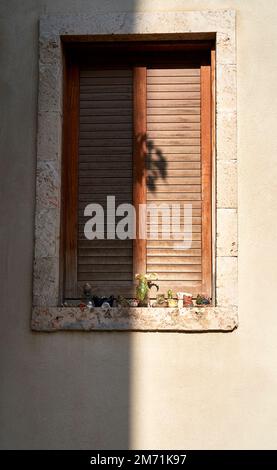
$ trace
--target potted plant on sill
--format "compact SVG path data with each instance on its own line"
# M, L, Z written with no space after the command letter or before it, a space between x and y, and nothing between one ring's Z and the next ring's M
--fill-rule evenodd
M211 299L207 296L200 294L198 294L196 298L196 299L195 303L197 307L205 307L211 303Z
M156 287L157 291L159 290L159 287L156 283L152 282L157 280L157 274L155 273L151 273L147 274L136 274L135 278L138 280L138 284L136 290L136 296L139 301L139 306L142 307L148 307L149 305L149 294L150 290L153 286Z
M176 299L174 299L174 298L173 290L172 289L168 289L167 294L167 299L168 307L173 308L177 307L178 305L178 303Z

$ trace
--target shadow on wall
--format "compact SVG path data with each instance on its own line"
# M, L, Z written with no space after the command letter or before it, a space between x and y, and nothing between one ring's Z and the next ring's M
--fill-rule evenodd
M20 230L14 230L14 223L6 223L3 244L3 252L7 258L1 278L1 284L3 289L2 312L9 312L1 330L1 371L5 379L0 391L1 413L0 448L5 449L127 449L131 446L130 417L132 387L131 378L136 371L132 369L131 333L120 333L64 332L53 334L33 333L30 329L30 315L32 307L32 282L36 149L36 129L34 124L37 113L38 76L35 72L34 63L38 64L37 46L38 42L38 17L44 13L38 2L25 1L24 10L7 7L4 17L3 42L9 46L8 58L3 67L11 90L18 89L18 94L5 94L3 106L13 111L6 115L5 166L5 172L1 182L10 182L3 189L3 208L6 213L12 213ZM71 8L68 12L66 2L47 2L47 15L63 15L67 13L74 15L100 13L103 2L71 3ZM12 33L14 24L21 24L20 46ZM136 0L128 0L128 11L136 10ZM13 73L15 62L20 70L20 74ZM14 139L14 128L22 130ZM125 10L121 2L116 8ZM35 76L30 81L30 69Z

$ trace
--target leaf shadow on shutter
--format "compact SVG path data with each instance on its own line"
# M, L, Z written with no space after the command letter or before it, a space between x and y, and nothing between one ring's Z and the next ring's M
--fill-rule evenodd
M154 141L149 139L146 134L146 141L147 153L146 158L147 176L146 180L147 188L152 192L156 191L156 184L159 179L166 180L167 174L167 165L168 167L167 161L160 148L155 145Z

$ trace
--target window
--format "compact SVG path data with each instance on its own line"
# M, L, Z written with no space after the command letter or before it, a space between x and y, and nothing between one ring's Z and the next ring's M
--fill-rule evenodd
M165 293L169 289L212 295L212 120L211 58L214 48L212 41L198 42L157 43L101 44L83 47L71 46L66 49L66 69L64 115L64 222L62 226L64 271L63 296L65 300L81 298L83 283L90 282L96 295L120 294L131 298L134 294L134 273L157 273L161 292ZM107 215L117 211L119 204L132 204L136 210L136 238L121 239L119 224L125 214L115 215L114 222ZM84 232L86 224L94 213L85 208L92 203L103 207L104 220L103 239L89 239ZM145 205L148 210L145 218L146 236L139 234L139 208ZM167 214L170 218L163 226L162 223Z
M32 329L37 331L74 330L111 330L232 331L238 325L237 266L237 172L236 139L236 41L235 12L231 10L201 11L134 13L64 16L44 16L40 19L39 42L39 79L34 271L33 288ZM92 272L90 266L78 270L78 240L79 195L81 175L79 153L80 124L79 119L79 84L82 70L132 70L132 116L135 115L135 97L148 96L150 73L155 70L175 70L181 67L193 68L200 67L200 88L210 94L208 86L202 87L202 79L207 84L210 78L212 83L211 115L200 92L201 208L201 233L196 230L198 214L194 213L194 237L201 236L201 279L189 279L193 283L201 281L201 291L212 291L213 305L206 309L178 312L167 309L111 309L107 315L101 309L81 310L78 305L63 301L69 298L78 298L78 274ZM180 266L171 262L169 255L164 255L164 266L159 259L147 259L154 244L167 240L141 240L141 244L129 243L128 261L125 265L127 275L141 266L159 266L159 272L168 277L159 282L166 283L185 279L168 279L173 275L168 266ZM157 159L156 151L168 154L165 142L173 128L162 128L163 122L151 122L147 100L145 106L137 105L143 115L136 132L147 134L140 142L156 141L148 150ZM159 191L153 191L153 180L144 172L145 184L140 186L133 182L134 164L132 170L132 193L137 204L157 195ZM135 70L144 69L144 94L133 94ZM169 160L165 194L171 194L169 178L173 170L187 171L191 168L174 168ZM142 145L132 146L132 159L142 151ZM165 185L159 172L155 182L155 189ZM211 144L213 164L209 163L210 154L205 157L203 152L208 152ZM156 132L164 132L163 137L153 136ZM83 167L94 162L83 162ZM177 178L186 178L184 173ZM184 271L177 271L181 277ZM158 245L159 250L167 250ZM120 117L123 125L123 112ZM136 127L134 118L132 128ZM182 163L198 163L190 161Z

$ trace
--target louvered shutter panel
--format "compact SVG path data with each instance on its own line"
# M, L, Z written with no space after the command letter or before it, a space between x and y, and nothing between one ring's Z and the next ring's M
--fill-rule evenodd
M161 230L161 216L158 220L158 237L147 240L147 272L157 272L161 292L166 293L167 289L171 288L175 291L189 291L195 294L201 291L201 265L202 261L201 246L201 186L200 105L200 68L148 68L147 73L147 129L148 145L147 170L147 204L156 203L181 204L192 203L192 241L190 249L176 249L177 241L170 234L163 240ZM148 235L150 236L150 221L148 217ZM182 211L181 224L185 221Z
M79 292L86 281L93 285L93 293L100 295L120 294L129 296L133 283L133 259L132 240L107 239L107 226L105 221L105 240L86 240L84 233L84 225L88 218L84 216L84 209L87 204L96 203L103 205L106 218L106 199L108 195L115 196L116 206L121 203L132 203L132 69L113 69L91 70L85 69L80 71L80 115L79 138L79 159L78 170L79 174L78 259L78 271L77 275Z

